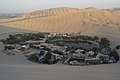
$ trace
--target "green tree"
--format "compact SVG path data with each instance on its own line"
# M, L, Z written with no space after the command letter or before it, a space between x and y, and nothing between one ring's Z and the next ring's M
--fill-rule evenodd
M120 45L118 45L114 48L118 50L119 48L120 50Z
M38 57L34 54L33 54L29 56L28 59L29 60L35 62L36 62L38 61Z
M11 40L14 40L15 38L15 36L11 35L9 35L9 39Z
M99 37L98 36L94 36L93 39L97 41L99 40Z
M114 49L110 54L110 56L114 57L116 63L119 59L119 55L118 52Z
M110 44L110 43L109 39L105 38L101 38L100 43L99 42L100 46L101 49L105 48L109 48Z

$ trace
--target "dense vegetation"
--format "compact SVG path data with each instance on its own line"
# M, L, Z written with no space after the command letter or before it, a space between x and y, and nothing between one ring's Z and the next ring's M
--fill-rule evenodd
M43 56L44 52L43 50L42 55L40 54L36 54L38 55L33 54L29 56L28 55L28 60L35 62L43 63L46 64L54 64L58 62L58 59L52 60L51 61L52 56L51 52L49 52L43 57L45 58L42 58L41 62L39 60L39 55ZM40 53L41 53L41 52L40 51Z
M99 38L100 37L96 36L91 37L93 36L87 36L81 35L77 36L73 35L68 36L70 35L66 36L57 36L51 37L47 39L46 43L49 43L60 46L66 46L70 48L77 48L81 49L88 50L87 48L84 48L86 47L82 45L86 45L91 46L89 49L90 51L90 49L95 50L97 49L95 48L99 46L93 43L95 43L99 42ZM75 45L76 43L76 47Z
M58 39L69 40L73 40L71 39L80 40L78 39L83 40L96 41L99 41L99 37L97 36L92 36L94 37L90 36L87 36L82 35L78 36L57 36L51 37L45 42L49 43L53 43L51 42Z
M35 62L36 62L38 61L38 57L34 54L33 54L29 56L28 59L29 60Z
M47 39L45 43L52 44L56 45L62 48L62 47L66 47L65 50L66 48L65 52L69 52L70 51L71 53L75 53L76 50L81 49L85 51L86 52L82 54L85 54L87 52L92 51L96 53L96 54L100 53L105 54L103 55L109 54L107 55L111 57L109 58L114 58L116 62L119 60L119 56L117 50L120 49L120 45L116 46L115 49L112 50L110 47L110 40L107 38L100 38L96 36L92 37L93 36L87 36L81 35L77 36L73 35L69 36L70 35L66 36L62 36L60 33L60 35L48 37L49 33L25 33L27 34L22 34L8 35L10 36L6 39L0 40L5 44L16 44L22 42L24 42L30 40L38 41L39 40L43 40L44 38ZM42 45L41 46L39 45L29 44L29 47L32 49L37 49L41 51L46 51L47 53L41 61L43 62L41 63L52 64L57 63L58 61L58 59L57 59L52 60L54 56L55 59L55 55L51 54L54 53L59 55L63 55L65 53L61 52L57 51L58 50L52 51L52 49L46 46ZM33 54L28 57L28 60L35 62L39 62L40 56L37 54ZM13 46L5 46L5 50L11 50L16 48ZM87 47L89 46L90 48L88 49ZM103 59L105 59L105 55L104 57ZM85 43L85 47L84 45ZM110 53L107 53L108 52ZM106 60L105 61L106 63Z
M101 49L106 48L108 48L110 45L110 41L106 38L101 38L101 39L97 36L92 36L78 35L77 36L73 34L70 35L69 33L68 36L63 36L59 35L50 37L46 40L46 43L51 43L55 45L62 46L64 46L64 43L77 43L79 45L78 43L83 43L87 44L91 46L92 45L96 45L93 43L99 42L100 47ZM51 33L44 33L38 32L40 33L28 33L22 34L8 35L10 36L6 39L0 40L5 44L14 44L27 41L30 40L40 40L46 37L46 35L48 35ZM77 46L77 47L71 45L71 47L69 46L67 47L74 48L86 49L85 50L87 49L81 46ZM31 48L34 48L41 49L38 47L30 45ZM90 48L94 51L98 50L97 49L97 47ZM42 49L48 50L50 49L44 48Z
M20 42L24 42L30 40L40 40L40 39L45 37L45 34L49 34L47 33L25 33L27 34L23 34L9 35L10 36L6 39L2 39L1 41L5 44L15 44Z

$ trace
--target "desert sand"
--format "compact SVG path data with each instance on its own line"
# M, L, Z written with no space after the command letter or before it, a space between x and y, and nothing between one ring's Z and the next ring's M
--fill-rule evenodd
M72 32L74 31L77 32L83 31L83 34L97 35L110 37L113 41L114 43L118 44L120 40L120 36L119 34L120 30L116 23L117 21L119 24L120 18L120 12L118 11L106 11L95 9L87 9L83 10L75 9L74 8L70 9L66 8L58 9L54 8L52 13L54 13L54 15L49 14L41 18L40 16L46 15L45 14L46 10L41 13L41 11L42 10L34 12L37 14L33 15L34 11L32 14L29 14L25 15L21 18L25 20L17 19L17 21L14 21L15 19L12 20L15 22L11 22L10 23L11 19L4 20L0 20L1 21L6 22L1 24L0 25L5 25L0 27L0 39L6 38L9 34L18 32L22 33L27 31L22 29L39 31L62 32L67 32L65 31ZM96 65L86 66L72 66L60 64L50 65L40 64L28 61L24 55L20 54L9 56L3 53L3 50L4 46L0 41L0 80L119 80L120 78L120 62L113 64ZM4 27L5 26L10 26L14 28ZM110 25L106 24L106 20L109 24ZM34 15L39 14L40 15L36 16ZM31 18L29 19L25 19L29 17ZM103 26L103 22L105 25L106 26ZM100 19L99 20L97 19L96 18L96 17ZM98 14L95 16L93 15ZM89 27L88 25L89 22ZM21 29L16 29L19 28ZM92 19L92 23L91 21ZM94 23L94 27L93 25Z
M48 65L36 63L28 61L26 57L25 56L21 54L17 54L12 56L12 55L10 56L3 53L4 45L4 44L0 42L0 80L119 80L120 78L120 62L119 62L115 64L108 64L100 65L82 66L72 66L60 64L59 63L54 65ZM0 27L1 33L6 32L10 33L10 29L12 29L14 33L16 29L2 27L1 29ZM22 32L25 30L21 30L17 29L19 33L20 32ZM3 34L1 37L1 38L5 38Z
M28 33L35 32L37 31L27 30L16 28L8 27L4 26L0 26L0 39L4 39L8 37L10 34L14 34L21 33L19 34Z
M7 55L2 52L3 48L3 44L1 42L0 45L0 80L119 80L120 78L120 62L119 62L115 64L108 64L100 65L84 66L72 66L60 64L50 65L40 64L28 61L22 54L19 54L11 56Z
M29 30L31 30L43 32L55 32L68 33L77 32L81 32L81 34L86 35L95 35L103 37L105 37L109 38L114 46L120 43L120 10L107 10L103 9L89 8L82 9L72 8L52 8L54 9L41 10L29 13L24 14L22 17L11 18L5 19L0 19L0 25L2 25L17 28Z

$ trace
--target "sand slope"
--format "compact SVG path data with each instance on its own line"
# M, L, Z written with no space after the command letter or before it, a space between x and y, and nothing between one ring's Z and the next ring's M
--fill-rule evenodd
M27 60L23 55L19 54L12 56L5 55L2 51L4 46L0 41L0 80L79 80L97 80L119 80L120 76L120 72L119 66L120 68L120 63L114 64L102 65L86 66L71 66L58 64L52 65L47 65L34 63Z
M98 65L88 66L71 66L59 64L51 65L39 64L32 62L28 61L23 55L19 54L12 56L5 55L2 51L3 49L3 45L4 44L0 43L0 80L119 80L120 78L120 62L119 62L115 64Z
M89 35L93 35L104 36L109 38L114 42L120 43L120 10L102 10L94 8L79 9L73 8L52 8L54 9L43 10L37 11L23 15L22 17L11 19L4 20L0 20L0 22L6 22L0 24L2 25L19 28L23 29L39 31L44 32L64 32L62 33L81 32L82 34Z
M36 32L31 30L27 30L16 28L8 27L4 26L0 26L0 40L3 39L7 38L10 34L16 34L21 33L19 34L23 33L21 34L26 33Z

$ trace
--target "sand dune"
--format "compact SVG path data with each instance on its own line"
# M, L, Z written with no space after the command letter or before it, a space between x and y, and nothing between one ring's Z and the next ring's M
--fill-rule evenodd
M0 19L0 25L1 25L0 29L0 33L2 33L2 35L0 35L0 39L1 38L5 37L4 33L19 32L27 32L26 30L30 30L45 32L62 32L64 33L69 32L67 33L76 32L82 32L82 34L91 35L95 35L108 37L112 40L112 44L117 45L120 41L120 11L118 10L103 10L92 8L81 9L69 8L54 8L56 9L43 10L37 11L23 15L22 17L16 18ZM77 79L84 80L119 80L120 78L120 72L119 66L120 68L120 61L116 64L97 65L89 66L70 66L57 64L53 65L45 65L29 62L24 56L20 54L12 56L5 55L2 51L4 47L4 46L1 42L0 45L0 80L79 80ZM5 26L13 27L14 28L3 27ZM16 29L19 28L21 29ZM27 29L25 30L22 29Z
M28 61L22 54L19 54L11 56L7 55L2 52L3 48L4 45L0 42L0 80L79 80L77 79L82 80L119 80L120 76L120 72L119 66L120 68L120 62L119 62L115 64L92 65L90 66L71 66L59 64L51 65L40 64Z
M27 30L15 28L10 27L0 26L0 40L3 39L7 38L10 34L14 34L18 33L22 34L20 33L27 33L34 32L36 31L28 30Z
M113 40L114 42L118 41L119 43L120 39L120 10L104 10L93 8L78 9L74 8L52 8L54 9L43 10L37 11L23 15L21 18L8 19L6 23L2 23L0 24L3 25L18 28L30 30L32 30L44 32L60 32L64 33L81 32L82 34L89 35L95 35L108 37ZM115 39L117 41L114 41ZM2 21L1 19L0 21ZM5 22L5 20L3 21Z

